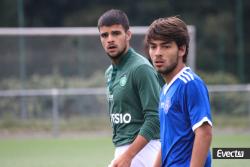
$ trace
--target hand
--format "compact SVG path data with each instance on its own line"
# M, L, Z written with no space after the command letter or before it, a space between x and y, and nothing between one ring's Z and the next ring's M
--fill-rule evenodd
M125 153L123 154L119 157L117 159L113 160L109 166L110 167L130 167L132 160L132 158Z
M161 165L161 148L158 152L157 157L156 155L156 159L154 163L153 167L160 167Z
M143 149L144 147L148 142L143 136L139 135L136 138L126 151L122 154L112 161L109 167L130 167L131 164L133 159L139 151Z

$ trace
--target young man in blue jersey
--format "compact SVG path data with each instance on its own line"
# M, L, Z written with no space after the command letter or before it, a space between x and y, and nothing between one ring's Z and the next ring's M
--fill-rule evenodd
M115 146L115 153L113 161L108 165L111 167L152 167L158 152L160 150L159 133L159 126L158 107L160 91L161 88L159 84L156 71L146 58L140 55L130 47L129 42L131 38L131 33L129 29L129 21L124 11L112 9L104 13L98 20L98 27L100 34L100 39L104 49L111 61L110 67L106 70L105 75L107 90L107 96L109 108L110 119L113 131L113 137L112 139Z
M212 123L210 109L209 97L206 85L185 63L187 58L189 45L189 37L186 24L180 19L176 17L169 17L167 18L161 18L156 20L151 24L145 37L145 42L148 47L149 55L157 71L161 73L166 83L161 92L159 105L161 149L157 157L154 167L211 167L211 155L209 150L212 138Z

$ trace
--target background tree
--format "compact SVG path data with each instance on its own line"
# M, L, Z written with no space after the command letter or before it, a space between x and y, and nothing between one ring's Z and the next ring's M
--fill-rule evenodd
M152 0L130 0L124 1L102 0L87 0L89 1L77 0L24 0L24 5L25 27L69 27L96 26L98 17L105 11L111 8L119 8L125 11L128 15L130 19L131 25L142 26L147 26L155 19L159 17L178 15L185 20L187 24L194 25L197 31L197 69L202 71L213 72L220 71L230 73L241 79L241 82L250 82L250 67L246 64L250 60L249 56L250 50L249 46L250 40L250 21L248 18L250 10L250 1L244 0L223 0L219 1L213 0L195 0L191 1L175 0L158 0L157 2ZM18 27L17 14L17 1L0 0L0 27ZM243 50L241 54L238 52L241 46ZM239 75L239 65L243 68ZM241 3L242 8L236 8ZM2 56L2 60L8 58ZM242 78L240 75L244 75L244 81ZM241 64L237 63L241 60Z

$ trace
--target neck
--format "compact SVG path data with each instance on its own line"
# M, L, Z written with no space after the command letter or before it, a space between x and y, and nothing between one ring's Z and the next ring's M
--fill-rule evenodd
M183 63L179 64L178 64L176 68L174 70L167 74L163 74L163 77L166 83L169 84L174 77L185 67L185 64Z
M125 48L124 49L120 54L120 55L113 59L112 60L112 64L117 65L119 64L124 55L128 52L129 46L128 46Z

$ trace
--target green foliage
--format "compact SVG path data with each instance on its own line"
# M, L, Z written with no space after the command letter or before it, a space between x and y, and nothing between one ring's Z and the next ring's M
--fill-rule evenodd
M202 79L206 82L206 84L210 85L217 84L235 84L239 83L238 77L237 79L233 74L224 72L222 71L212 73L200 71L197 71L197 72Z
M56 89L79 88L104 87L105 82L104 79L104 75L101 71L97 71L92 74L90 78L67 77L66 78L57 73L53 75L49 75L45 76L35 75L31 76L29 80L26 80L25 85L26 89L47 89L58 88ZM100 97L91 96L87 98L86 97L70 96L65 97L63 96L58 100L59 104L60 110L64 115L65 117L69 117L70 115L79 114L78 111L86 114L90 114L92 113L87 113L90 109L99 111L97 107L103 108L105 101ZM24 98L28 115L30 115L33 117L50 117L51 112L52 108L52 101L51 97L26 97ZM12 117L16 117L20 114L21 104L21 97L1 97L0 104L0 118L4 117L8 118L6 123L13 122L8 119ZM0 86L2 90L10 90L21 89L20 86L21 85L19 80L15 78L7 78L0 81Z
M224 71L227 73L231 73L238 77L244 76L245 80L241 78L241 82L250 82L250 76L248 74L250 70L246 63L250 60L249 54L250 50L248 46L250 40L248 30L250 25L249 16L250 1L244 0L238 1L232 0L210 1L204 0L196 1L194 5L188 1L160 0L156 3L152 0L141 0L135 1L131 0L125 1L116 1L108 0L102 1L98 0L84 1L75 1L65 0L61 1L55 0L46 0L40 1L30 0L24 1L24 19L26 27L63 27L96 26L99 16L105 11L112 8L118 8L124 10L128 15L132 26L147 26L156 18L177 15L184 19L188 25L194 25L196 28L197 68L209 72ZM17 1L0 0L0 27L18 27ZM11 50L7 53L1 54L1 62L8 64L13 64ZM51 55L46 54L46 51L42 50L44 58L44 60L50 60L58 62L59 67L63 66L64 61L60 61L59 58L53 57L51 60ZM6 71L10 67L1 65L4 69L1 71ZM239 11L239 2L242 2L242 7ZM4 73L1 73L0 78L5 77ZM16 66L14 71L18 71L18 66ZM242 55L238 52L242 48ZM88 66L84 64L85 70ZM12 47L7 45L8 49ZM88 61L87 57L84 61ZM241 45L239 41L242 41ZM18 58L14 62L16 63Z
M247 92L230 92L230 90L227 91L229 92L210 92L210 97L211 109L214 114L222 114L226 115L230 114L232 116L243 116L248 114L249 107L248 100L249 93ZM227 85L234 84L238 84L239 82L237 78L233 75L229 73L222 72L222 71L214 73L210 73L199 71L197 72L207 85L218 85L223 84Z
M247 92L226 92L222 93L219 92L215 93L210 93L211 110L216 114L229 115L233 117L236 116L244 116L248 115L249 110L249 106L250 106L248 101L249 97L249 93Z
M61 75L57 72L51 75L46 75L44 76L35 74L31 76L28 80L25 81L25 88L28 89L40 89L61 88L76 88L97 87L103 87L105 83L104 78L104 73L101 71L97 71L91 75L92 76L88 78L70 77L66 77ZM21 89L20 86L21 84L19 79L17 78L8 78L0 80L0 87L2 90L15 89Z

